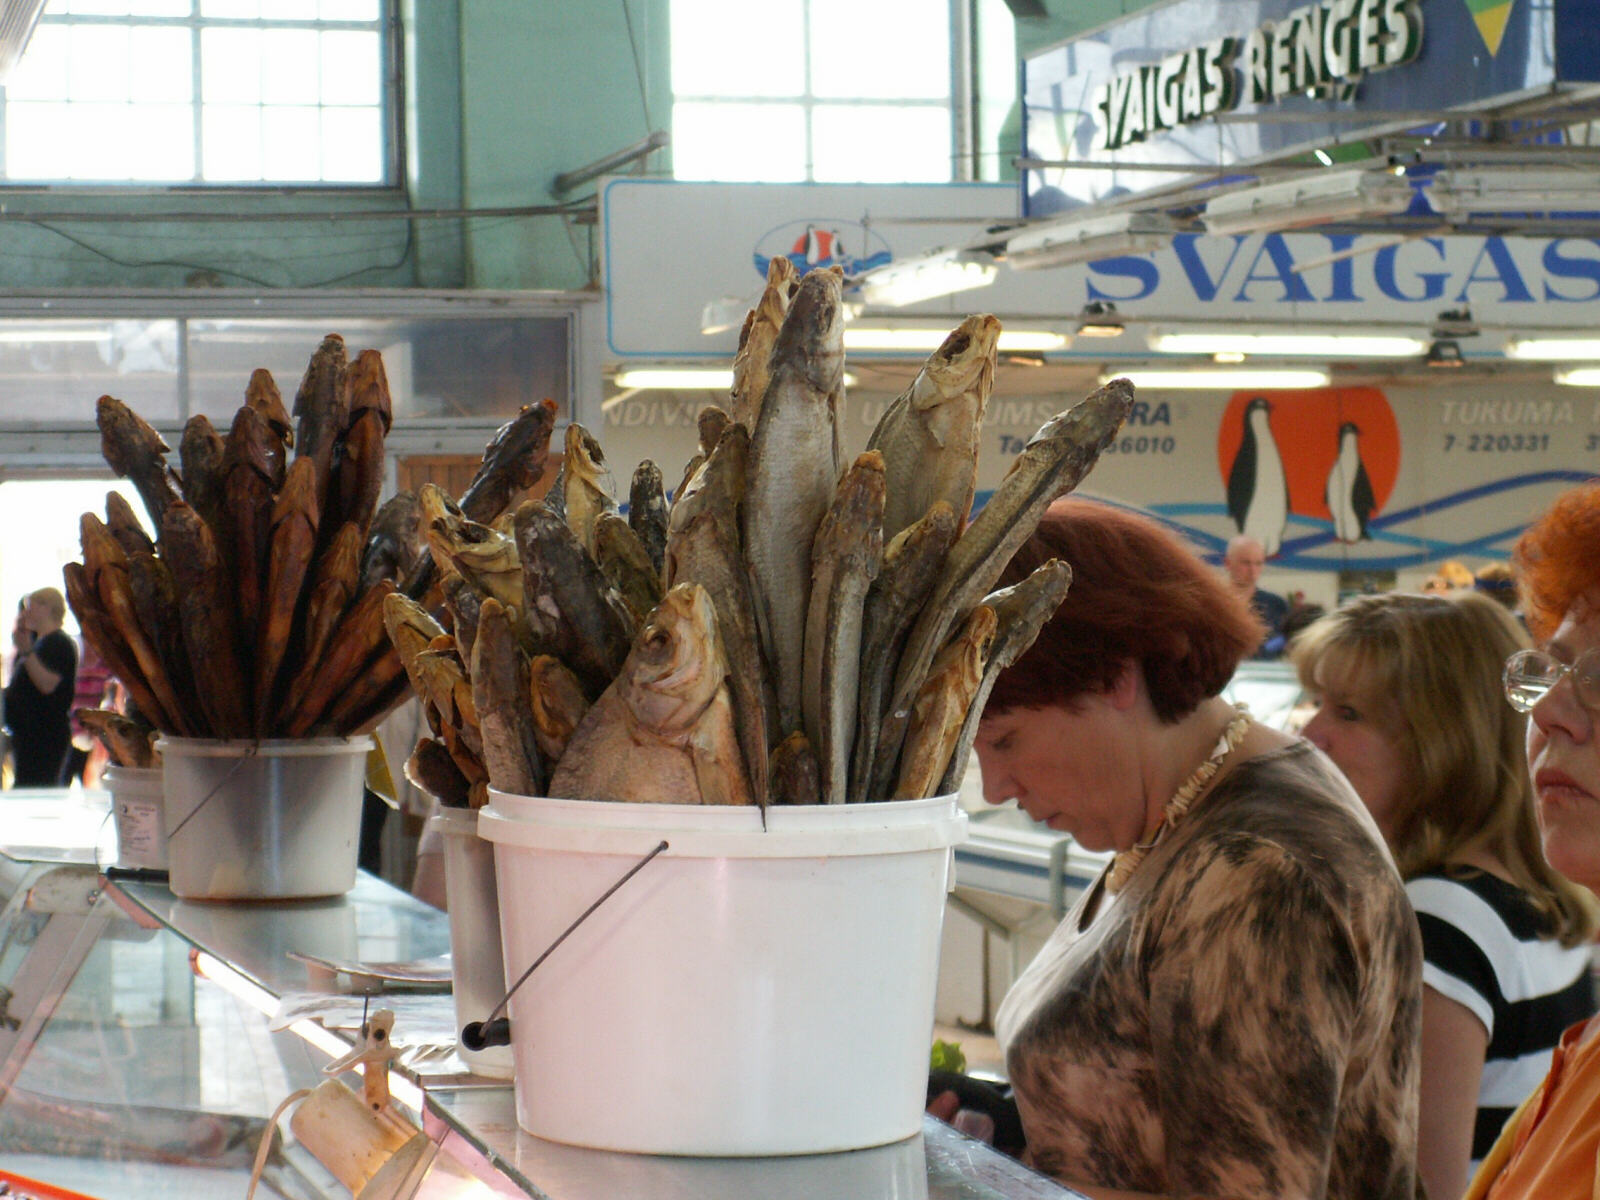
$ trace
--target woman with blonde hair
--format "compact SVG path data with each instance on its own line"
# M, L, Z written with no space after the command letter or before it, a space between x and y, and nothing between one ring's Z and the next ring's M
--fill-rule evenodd
M1444 597L1394 593L1359 598L1308 628L1291 654L1304 685L1319 698L1319 708L1303 732L1342 769L1376 820L1393 852L1420 924L1425 954L1419 1168L1430 1196L1457 1196L1515 1106L1541 1078L1563 1029L1593 1013L1587 947L1597 924L1590 896L1555 872L1543 859L1525 750L1526 718L1506 704L1500 678L1506 658L1530 644L1518 623L1504 608L1476 592L1459 591Z

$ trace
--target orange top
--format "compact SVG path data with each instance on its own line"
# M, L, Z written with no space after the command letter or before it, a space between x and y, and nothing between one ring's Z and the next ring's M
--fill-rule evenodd
M1587 1022L1568 1028L1553 1054L1552 1066L1542 1090L1517 1130L1507 1165L1488 1191L1489 1200L1592 1200L1596 1192L1597 1153L1600 1149L1600 1036L1581 1041Z

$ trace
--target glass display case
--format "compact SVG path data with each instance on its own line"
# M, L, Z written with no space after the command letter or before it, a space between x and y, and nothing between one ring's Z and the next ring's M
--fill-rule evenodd
M895 1145L846 1153L775 1159L685 1159L602 1152L548 1143L517 1128L512 1085L471 1075L455 1053L449 995L423 981L383 983L380 965L437 960L450 949L447 917L364 872L349 895L321 901L211 905L177 900L158 877L101 871L108 823L93 797L3 795L0 804L0 1171L96 1199L246 1196L255 1158L276 1112L298 1092L324 1082L324 1067L358 1043L362 1016L380 1007L394 1012L395 1069L386 1075L396 1127L419 1153L388 1178L379 1173L357 1193L365 1200L530 1196L554 1200L855 1196L912 1200L1044 1200L1077 1194L928 1117L921 1135ZM265 1157L256 1195L308 1200L352 1195L285 1117ZM326 964L372 965L373 975L347 973ZM840 1087L850 1086L849 1063L839 1064ZM350 995L350 988L373 987L382 994Z

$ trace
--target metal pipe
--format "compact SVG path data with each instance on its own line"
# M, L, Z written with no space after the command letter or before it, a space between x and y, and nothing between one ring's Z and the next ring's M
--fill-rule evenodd
M664 130L654 130L638 142L603 157L583 167L557 175L552 184L552 192L557 193L569 191L593 179L644 158L654 151L670 144L670 134Z
M976 137L974 44L971 0L949 0L952 134L952 178L957 181L973 181L976 177Z

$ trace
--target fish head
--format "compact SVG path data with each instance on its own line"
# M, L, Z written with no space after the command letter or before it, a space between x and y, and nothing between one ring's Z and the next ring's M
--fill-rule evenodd
M565 436L565 465L569 475L575 474L585 478L590 478L607 471L603 450L597 439L578 423L574 422L568 425Z
M291 448L294 441L293 423L283 402L280 389L270 371L265 368L256 368L251 374L246 390L246 405L259 413L271 429Z
M992 387L1001 323L991 314L976 314L966 318L928 358L919 373L913 395L913 403L919 408L927 408L961 396L976 393L986 398Z
M680 729L692 724L714 697L726 674L717 630L715 609L707 591L696 584L684 583L670 589L637 634L621 676L626 701L641 726L657 730Z
M814 391L826 394L837 392L842 386L844 355L842 335L843 329L842 272L835 268L811 271L802 279L786 314L773 347L769 365L773 375L784 368L803 375Z
M702 453L709 456L715 448L723 432L728 426L731 419L727 411L716 405L709 404L701 408L697 417L697 429L699 445Z

